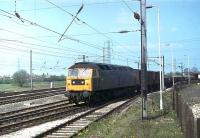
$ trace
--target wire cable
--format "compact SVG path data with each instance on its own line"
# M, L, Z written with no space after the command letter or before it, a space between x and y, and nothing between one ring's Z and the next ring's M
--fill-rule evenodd
M122 1L131 12L134 13L134 12L131 8L126 2L127 1L122 0Z
M74 18L76 18L76 19L84 24L99 34L112 41L113 41L118 44L121 45L120 43L115 40L114 40L100 31L94 27L82 20L71 13L65 10L59 6L53 3L48 0L44 0L46 1L54 6L59 9L68 14ZM129 51L130 51L130 49L126 50Z
M103 49L99 47L101 47L102 46L95 45L88 42L76 39L74 39L67 37L69 39L77 42L88 46L91 47L101 50ZM34 23L26 19L22 18L21 17L22 20L28 22L32 25L34 25L46 30L57 34L61 35L61 34L55 31L43 26L36 23ZM1 11L7 14L11 15L16 18L17 18L15 15L1 9L0 10ZM99 33L101 33L100 31Z
M63 45L55 43L49 42L42 40L41 40L37 38L32 36L28 36L24 34L14 32L6 29L0 28L1 31L4 31L18 36L34 40L48 44L49 49L50 48L52 48L58 50L65 51L69 51L77 53L77 52L81 53L85 53L84 52L76 49L71 48L63 49L65 48L60 48L61 47L65 47ZM49 45L55 46L55 45L60 47L58 48L59 47L50 47ZM93 53L87 52L89 54L93 55Z

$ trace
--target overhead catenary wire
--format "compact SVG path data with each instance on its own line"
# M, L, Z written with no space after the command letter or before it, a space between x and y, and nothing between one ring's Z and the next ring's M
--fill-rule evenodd
M32 25L35 25L44 29L52 32L58 34L58 32L56 32L50 29L37 24L30 21L26 19L22 18L21 19L28 22ZM91 44L85 41L81 41L82 44L92 47L96 48L97 49L101 50L103 49L98 47L100 46L92 44ZM10 13L0 9L0 11L4 11L3 12L8 14L14 17L16 16ZM79 42L80 44L80 41L76 40ZM100 31L99 33L101 33ZM118 53L120 53L119 51Z
M55 57L64 58L68 59L70 58L74 58L77 56L74 56L70 57L72 56L67 56L57 55L49 53L37 51L34 51L34 54L43 55L45 55ZM4 45L0 45L1 49L13 50L13 49L20 52L24 52L28 54L29 52L29 50L27 49L21 49L17 48ZM116 58L118 59L111 57L111 59L121 61L125 61L123 62L127 61L120 58ZM11 52L13 51L8 51ZM101 57L100 55L99 57Z
M23 44L23 43L28 43L26 45L33 45L28 42L24 42L22 43ZM38 46L41 46L41 45L38 45ZM33 44L34 46L35 44ZM46 52L48 52L46 51ZM32 25L32 24L31 24ZM37 44L36 44L37 45Z
M70 34L67 36L73 36L71 37L76 36L89 36L98 35L101 33L83 33L81 34ZM114 31L110 32L102 32L102 34L118 34L121 32L119 31ZM44 35L42 36L36 36L39 37L58 37L55 35ZM132 31L128 31L131 32L136 32L141 30L130 30Z
M85 45L96 48L101 50L102 49L98 47L100 46L95 45L85 41L72 38L68 37L65 35L65 39L66 38L70 40L75 41L84 45ZM58 34L59 35L63 35L51 29L46 27L33 22L23 18L21 18L22 20L28 22L32 25L34 25L41 28L51 32L54 33ZM11 15L15 17L15 15L6 11L5 11L1 9L0 10L1 11L10 15Z
M12 17L7 15L1 14L0 15L11 19Z
M51 32L56 34L61 35L60 33L53 30L49 28L36 23L24 18L19 17L22 19L20 20L22 20L27 22L31 24L32 25L39 27L43 29ZM17 17L13 14L1 9L0 10L0 11L12 16L18 18L18 17ZM65 37L65 38L73 41L80 42L80 43L82 42L76 39L70 38L66 36Z
M73 55L69 56L71 55L67 56L63 54L65 53L59 53L57 52L51 53L44 51L46 52L39 52L42 50L38 49L34 49L34 54L37 54L42 56L45 55L49 56L62 58L69 59L73 59L77 57L77 55ZM16 51L28 53L29 51L29 49L23 49L15 48L10 46L2 45L0 43L0 47L6 49L15 49ZM91 56L90 58L94 58L94 56L93 57ZM99 57L100 56L95 56L95 57ZM55 55L56 54L58 55Z
M33 61L34 69L36 67L40 67L41 69L41 59L39 60L38 58L38 61L35 57ZM3 51L5 54L5 51L9 53L13 53L14 52L9 50L11 49L7 48L3 48L1 47L0 51ZM48 64L45 64L50 67L54 67L56 65L52 65L53 62L55 62L55 60L50 61L52 60L45 60L51 64L46 63ZM26 63L29 63L29 60L25 58L23 58L23 64L25 68ZM66 60L61 60L59 61L63 61L62 64L63 66L63 63L66 69L66 62L68 62L72 63L72 61ZM1 65L3 65L3 67L6 66L4 67L11 66L16 66L12 63L13 64L8 64L4 63L4 64L0 64ZM26 51L22 51L23 52L27 54L28 56L29 54L28 50L26 53ZM60 63L59 68L61 65ZM28 64L27 67L29 67ZM20 52L20 51L22 50L18 51ZM57 66L56 68L58 68ZM16 51L15 52L16 54ZM23 55L24 57L24 54ZM18 56L19 58L19 55Z
M67 37L69 39L77 42L85 45L88 46L101 50L103 49L99 47L101 47L101 46L93 44L90 43L82 40L74 39ZM23 18L21 18L21 20L26 21L32 25L34 25L46 30L57 34L61 35L61 34L51 29L40 25L36 23L33 23L33 22ZM1 11L10 15L17 18L14 14L8 12L1 9L0 10ZM99 33L101 33L100 31Z
M66 67L62 66L64 67L60 66L55 68L54 67L53 65L49 65L44 68L42 68L40 64L36 64L32 63L34 64L34 69L32 70L41 70L41 69L43 70L47 70L51 69L49 70L56 69L57 70L58 69L62 70L66 70ZM9 67L13 68L16 68L16 65L10 64L5 64L1 63L0 66L7 68L11 68ZM20 65L20 69L21 67L22 69L25 68L29 68L29 65Z
M101 5L113 5L111 6L116 5L123 3L121 2L123 1L105 1L103 2L90 2L88 3L84 2L85 7L86 6ZM49 7L37 8L32 9L18 10L19 11L24 11L22 12L31 11L38 11L51 9L55 9L56 8L54 5L53 7ZM63 8L72 7L77 7L81 5L79 4L71 4L73 5L69 5L59 6ZM129 2L138 1L140 0L125 0L125 2ZM1 3L2 1L3 0L0 1ZM12 1L11 1L9 2L14 2Z
M78 11L74 17L71 21L70 23L65 30L58 41L59 43L62 39L62 38L72 24L77 17L79 13L80 13L83 8L84 5L82 4ZM48 1L49 0L47 0L47 1Z
M20 45L22 44L26 44L27 43L22 43L19 45L20 44L13 43L15 44L10 43L6 43L9 44L16 46L20 46L17 48L21 47L22 48L29 48L27 49L18 49L15 47L8 46L4 45L0 45L2 48L2 46L10 49L14 49L18 51L29 52L29 49L33 49L35 53L40 53L42 56L42 54L56 57L73 58L77 57L77 55L67 54L71 56L65 56L65 53L58 52L45 50L45 52L39 52L44 50L43 49L33 48L22 45ZM94 56L88 56L91 58L101 57L100 55L96 55ZM122 60L124 61L126 60L121 59L122 62ZM118 60L120 58L119 56ZM54 55L57 54L59 55ZM14 42L16 42L15 40Z
M66 51L71 51L75 53L77 53L79 51L79 53L83 53L85 52L80 52L79 50L69 48L65 49L63 49L56 47L51 47L43 45L34 44L21 41L19 42L24 43L32 45L44 47L53 49L57 50ZM21 36L26 38L30 38L34 40L36 40L47 43L48 44L58 45L59 44L47 42L43 40L38 39L34 37L23 35L25 34L21 34L11 31L0 28L0 30L2 30L13 34ZM88 52L84 54L90 54L96 56L100 56L93 53ZM116 53L113 55L115 55L122 56Z
M68 59L71 58L75 58L71 56L67 56L57 55L53 54L44 52L34 51L35 54L44 55L46 55L54 57L59 57ZM30 51L27 49L21 49L17 48L4 45L0 45L1 48L13 50L14 49L16 51L28 53Z
M46 48L54 50L54 51L51 51L45 49L46 52L50 51L49 52L57 53L59 52L55 52L55 50L63 51L58 54L63 54L63 55L67 54L62 52L65 51L67 52L69 50L61 49L57 48L44 45L31 43L26 42L17 40L9 39L4 39L0 38L0 42L4 42L4 43L8 42L6 43L10 42L14 42L14 44L13 43L9 43L15 45L20 44L20 45L18 46L22 46L21 43L22 44L27 45L25 47L27 48L38 49L34 47L29 47L31 46L35 46L39 47ZM77 53L77 51L73 51L71 52ZM92 56L96 55L94 56L100 56L95 54ZM39 49L42 50L44 49ZM85 54L84 51L83 53ZM68 55L70 55L69 53Z
M41 66L41 62L36 64L34 63L36 62L32 63L34 64L34 71L36 67L37 69L37 67L41 69L42 67ZM2 47L0 44L1 50L1 51L4 50L8 50L9 53L11 51L9 50L13 48L7 48L9 47L3 48ZM53 65L49 65L48 67L46 66L45 68L53 69L54 68L55 70L55 66ZM18 49L19 52L24 52L28 54L29 53L28 49L27 51L23 50L20 50ZM44 53L42 53L34 52L34 54L40 55L44 55L44 54ZM99 61L95 60L89 59L94 62L98 62ZM68 62L73 63L73 61L65 61L65 63ZM58 56L55 55L49 55L56 57ZM42 60L35 60L34 58L34 61L41 61ZM59 69L59 67L56 67L56 69ZM46 55L48 55L50 54L45 54ZM29 67L28 65L27 68ZM59 57L61 57L60 55ZM100 56L99 58L101 58ZM114 58L113 60L115 60ZM29 62L28 60L27 62ZM62 57L63 59L63 56ZM66 70L66 67L65 68Z
M73 17L73 19L76 19L82 23L86 25L90 28L95 31L99 34L100 34L109 39L110 39L110 38L95 28L84 21L79 18L75 15L74 15L71 13L65 10L59 6L55 4L48 0L46 0L46 1L54 6L59 9Z
M23 48L30 49L36 51L42 51L45 49L35 48L29 47L19 44L21 45L17 44L13 44L8 42L5 43L8 44L12 46L13 45L14 46L18 46L18 48L21 47L19 48ZM45 53L52 54L52 53L55 54L62 55L66 55L66 53L64 53L53 51L45 50ZM67 54L71 56L76 56L77 55ZM71 57L71 58L72 58L73 57Z
M115 40L114 40L100 31L86 22L79 18L75 15L73 15L73 14L69 12L57 5L48 0L44 0L46 1L54 6L59 9L68 14L74 18L75 18L79 21L87 26L99 34L112 41L120 45L122 45L120 43ZM130 49L126 50L129 51L130 51Z
M127 1L122 0L122 1L131 12L134 13L134 12L130 6L125 2Z
M77 49L75 49L67 47L67 49L62 48L60 48L65 46L63 45L51 42L48 41L48 42L37 38L32 36L28 36L24 34L19 33L11 31L6 29L0 28L1 31L5 31L12 34L22 37L34 40L48 44L48 47L46 48L51 48L57 50L65 51L69 51L77 53L77 52L81 53L85 53L84 52ZM55 45L60 47L50 47L50 45L56 46ZM88 52L87 53L92 55L92 53Z
M98 47L102 47L94 44L92 44L86 41L76 39L70 38L65 36L65 38L69 39L70 40L75 41L84 45L89 46L100 50L102 49ZM21 19L26 21L30 23L32 25L34 25L46 30L57 34L60 35L61 35L61 34L53 30L46 27L40 25L36 23L34 23L26 19L22 18ZM15 17L16 16L12 14L1 9L0 10L1 11L5 13L9 14Z

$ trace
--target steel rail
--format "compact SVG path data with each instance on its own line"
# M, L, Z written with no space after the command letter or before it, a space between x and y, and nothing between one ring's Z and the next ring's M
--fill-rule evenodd
M30 90L21 91L15 92L8 91L4 91L0 93L0 97L2 97L14 95L25 94L29 93L33 93L45 91L54 90L65 90L65 87L59 87L57 88L46 88L42 89Z
M127 107L127 105L128 105L134 101L138 96L136 96L132 98L117 106L109 111L107 110L104 111L106 112L95 112L101 109L105 108L109 105L113 103L113 102L108 103L95 108L91 109L83 114L74 118L75 119L70 120L47 131L42 133L35 136L35 138L50 137L58 137L62 138L63 137L67 138L68 137L72 137L76 135L81 131L88 127L91 123L95 122L118 110L123 107Z
M61 101L53 102L41 105L39 105L31 107L21 109L7 112L0 113L0 118L5 117L3 116L8 116L20 113L28 111L31 111L36 109L41 108L48 106L57 104L68 103L68 101L64 100Z
M66 91L58 90L55 90L51 91L46 91L34 93L24 94L16 95L12 96L0 97L0 105L2 105L10 103L19 102L28 100L41 98L43 97L47 97L60 94L64 94L65 92Z
M13 122L11 121L15 122L15 120L19 119L23 120L25 118L36 116L40 115L41 114L47 113L48 111L51 112L49 111L54 111L59 108L66 107L66 105L69 105L69 102L65 100L66 101L64 101L57 103L57 102L52 104L51 102L51 104L43 105L32 108L27 108L23 110L20 111L22 112L16 111L5 113L4 112L4 116L1 116L0 119L0 125L5 124L7 122Z
M46 114L44 110L44 112L36 112L35 115L34 113L32 118L31 115L27 115L30 117L25 116L25 115L21 117L17 118L17 117L13 119L17 122L11 122L7 124L4 124L0 125L0 135L12 132L20 129L23 128L39 124L57 119L71 115L88 109L88 107L84 106L83 107L79 106L73 106L67 107L67 106L65 107L59 107L55 109L53 109L47 110ZM23 118L26 117L28 118Z

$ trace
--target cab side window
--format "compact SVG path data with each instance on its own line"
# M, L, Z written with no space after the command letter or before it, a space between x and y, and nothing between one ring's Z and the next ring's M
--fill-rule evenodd
M94 69L93 70L93 77L99 77L99 73L98 70Z

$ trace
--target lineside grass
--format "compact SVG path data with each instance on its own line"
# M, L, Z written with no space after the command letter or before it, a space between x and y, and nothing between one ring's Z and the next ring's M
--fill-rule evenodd
M116 113L98 122L91 124L88 128L78 135L75 137L86 138L182 138L183 136L181 129L178 122L176 118L175 112L171 109L172 101L171 92L167 92L163 94L164 111L159 111L159 93L155 93L150 95L148 98L148 115L149 119L144 121L141 121L141 116L140 100L136 101L133 106L126 110L121 111L120 113Z
M26 84L25 86L21 87L18 86L14 84L0 84L0 92L5 91L18 91L31 90L30 85L31 84ZM50 88L50 82L33 82L33 89L41 89ZM54 83L54 87L65 87L65 81L54 81L56 82L52 82Z

